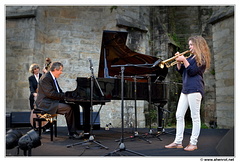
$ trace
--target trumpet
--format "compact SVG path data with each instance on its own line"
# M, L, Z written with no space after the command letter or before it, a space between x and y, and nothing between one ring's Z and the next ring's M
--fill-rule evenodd
M191 52L192 51L188 50L184 52L183 52L178 55L172 57L166 60L160 62L159 67L163 69L165 64L167 68L171 67L177 64L177 61L175 61L170 64L168 64L169 62L174 60L179 56L184 55ZM189 58L191 56L190 54Z

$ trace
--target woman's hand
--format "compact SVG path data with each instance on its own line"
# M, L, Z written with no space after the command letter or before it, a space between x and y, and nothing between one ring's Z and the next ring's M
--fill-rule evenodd
M178 52L174 55L177 55L175 56L179 55L176 59L175 59L177 62L177 68L180 69L181 62L182 63L183 63L186 69L189 65L189 63L186 58L182 55L180 55L179 54L179 52Z
M187 59L182 55L180 57L179 55L176 59L177 62L183 62Z
M183 60L179 57L181 56L179 52L175 53L175 56L179 56L174 59L177 61L177 63L181 63L182 61L180 60Z

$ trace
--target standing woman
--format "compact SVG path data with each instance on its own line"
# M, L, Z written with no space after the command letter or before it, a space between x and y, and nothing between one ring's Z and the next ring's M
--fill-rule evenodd
M40 78L42 75L43 74L39 73L40 69L38 64L32 64L29 69L29 72L33 74L28 78L29 82L30 94L29 101L30 99L30 106L31 110L34 109L34 104L37 94L38 83Z
M174 142L170 144L165 146L165 148L183 148L182 143L185 125L185 121L184 117L189 106L190 107L192 122L192 133L190 138L190 142L188 146L183 149L189 151L193 151L197 149L198 135L199 137L201 125L200 112L201 101L204 94L204 87L203 74L210 66L210 51L205 39L201 36L193 36L188 39L189 49L193 55L186 59L182 54L176 58L177 64L177 70L182 76L183 85L180 97L178 103L176 114L176 122L177 120L176 129L176 134ZM180 53L176 53L177 56Z

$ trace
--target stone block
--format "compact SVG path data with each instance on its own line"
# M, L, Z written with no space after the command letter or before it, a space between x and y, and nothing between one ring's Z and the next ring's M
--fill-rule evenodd
M219 103L216 104L217 108L218 113L219 112L224 111L222 112L226 111L230 111L231 112L232 111L234 106L233 103L223 102Z
M223 38L227 35L230 35L230 29L223 29L221 30L220 30L216 32L213 33L214 40L217 41L222 41L218 39L222 39L223 42L225 39Z

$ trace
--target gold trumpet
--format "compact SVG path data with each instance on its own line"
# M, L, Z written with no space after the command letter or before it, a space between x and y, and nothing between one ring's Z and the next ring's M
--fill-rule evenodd
M184 55L191 52L192 51L188 50L184 52L183 52L178 55L172 57L166 60L160 62L159 67L163 69L165 64L167 68L171 67L177 64L177 61L172 62L170 65L168 64L169 62L174 60L179 56ZM188 56L189 57L192 55Z

